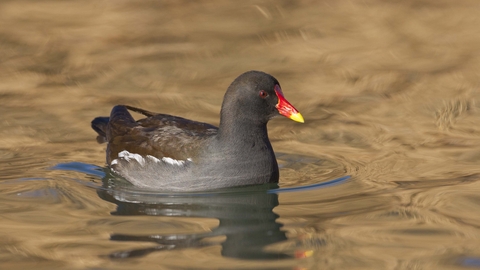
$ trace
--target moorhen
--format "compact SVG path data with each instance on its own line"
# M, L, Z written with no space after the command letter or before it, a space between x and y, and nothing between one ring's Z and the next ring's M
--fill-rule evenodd
M159 114L126 105L118 105L113 108L109 117L97 117L91 122L92 127L98 134L97 141L107 143L107 162L112 171L121 176L136 186L151 189L170 191L199 191L256 184L277 183L279 178L279 171L275 155L268 137L266 124L272 118L280 114L298 122L304 123L302 115L285 99L278 81L271 75L258 71L249 71L236 78L228 88L224 98L220 114L220 124L218 128L212 125L166 114ZM135 121L128 110L143 114L146 118Z

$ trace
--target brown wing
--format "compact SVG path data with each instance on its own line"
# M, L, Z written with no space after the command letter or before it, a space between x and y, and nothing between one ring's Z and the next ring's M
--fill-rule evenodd
M119 152L126 150L133 154L139 154L143 156L150 155L158 158L167 157L178 160L195 159L207 139L211 137L217 133L218 128L212 125L166 114L157 114L133 107L121 105L117 105L112 110L107 129L106 135L109 143L107 151L107 162L110 164L112 160L117 158ZM148 117L135 121L127 109L144 114Z

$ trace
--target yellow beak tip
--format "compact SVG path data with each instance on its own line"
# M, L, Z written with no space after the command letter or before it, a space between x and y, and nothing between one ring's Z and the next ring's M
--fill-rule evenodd
M302 115L299 113L295 113L291 115L290 116L289 118L294 121L302 123L304 123L304 119Z

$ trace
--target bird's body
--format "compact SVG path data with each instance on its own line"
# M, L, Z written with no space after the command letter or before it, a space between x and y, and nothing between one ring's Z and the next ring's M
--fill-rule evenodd
M279 172L274 152L269 140L266 125L269 119L277 115L281 114L303 123L301 115L284 98L277 80L264 72L250 71L239 76L228 88L222 106L220 124L218 128L212 125L165 114L157 114L129 106L118 105L113 108L110 117L98 117L92 121L92 126L99 134L98 140L108 142L107 151L107 162L112 170L137 186L152 189L171 191L196 191L248 185L278 182ZM143 114L146 118L135 121L128 111L130 110Z

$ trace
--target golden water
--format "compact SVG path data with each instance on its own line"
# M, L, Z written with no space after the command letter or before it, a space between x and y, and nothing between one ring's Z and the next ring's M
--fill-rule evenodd
M0 1L0 207L0 269L430 269L456 269L480 267L480 93L480 2L435 0L403 1L325 1ZM224 91L230 82L242 72L253 69L269 72L279 80L286 96L301 112L307 121L302 125L281 117L269 123L269 134L282 166L280 184L281 188L311 185L350 175L350 179L337 185L276 195L259 192L212 195L214 199L189 197L181 198L147 195L128 204L129 195L115 195L101 189L101 177L81 172L89 164L104 166L105 146L97 144L89 123L94 117L107 114L114 104L126 104L216 124ZM79 170L52 170L59 164L78 164ZM254 257L269 251L276 258ZM246 233L256 226L264 228L257 233Z

